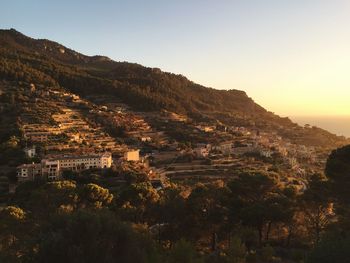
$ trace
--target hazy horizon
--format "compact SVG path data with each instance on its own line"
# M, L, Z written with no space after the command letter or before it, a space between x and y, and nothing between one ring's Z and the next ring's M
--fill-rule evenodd
M344 136L350 138L350 116L335 116L337 115L332 116L328 115L324 116L317 115L309 116L304 115L300 115L298 116L291 116L289 117L292 121L297 123L300 125L310 124L310 125L319 127L340 136Z

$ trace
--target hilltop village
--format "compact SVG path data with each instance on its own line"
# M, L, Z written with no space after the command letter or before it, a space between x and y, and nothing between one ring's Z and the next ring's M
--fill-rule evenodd
M255 171L260 170L282 174L281 183L288 185L292 184L302 190L305 186L304 181L309 173L322 172L328 152L326 148L294 144L289 140L284 139L275 132L268 132L244 127L224 125L218 121L198 122L184 116L164 110L160 112L140 112L131 110L127 105L110 100L107 96L92 96L84 99L63 89L46 88L30 84L22 88L21 114L18 121L24 153L26 157L25 161L17 166L16 171L17 181L9 183L12 192L22 181L41 179L50 181L62 179L69 171L79 173L88 170L99 170L118 171L124 164L146 173L150 180L166 184L172 181L206 181L222 179L230 179L244 170ZM2 94L16 92L3 89ZM122 182L124 178L117 178Z

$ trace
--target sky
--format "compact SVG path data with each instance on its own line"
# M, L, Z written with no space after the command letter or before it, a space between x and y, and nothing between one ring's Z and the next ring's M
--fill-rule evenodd
M350 116L350 1L346 0L178 0L129 0L125 1L111 0L63 0L59 1L43 0L2 0L0 10L0 28L13 28L33 38L44 38L56 41L79 52L89 55L105 55L117 61L135 62L150 67L158 67L165 71L181 74L202 85L219 89L236 89L243 90L258 103L269 110L283 116L317 116L321 115L338 116Z

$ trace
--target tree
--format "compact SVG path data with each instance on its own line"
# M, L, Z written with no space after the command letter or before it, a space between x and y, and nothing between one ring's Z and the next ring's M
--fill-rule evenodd
M17 203L19 204L27 210L32 212L32 216L36 218L36 220L45 220L52 216L53 214L61 212L70 212L76 209L78 200L77 187L76 183L73 181L63 180L65 181L47 182L49 183L38 181L22 183L17 189L15 198Z
M271 246L268 245L264 247L261 250L261 258L263 262L273 262L274 250Z
M309 254L306 263L332 263L334 262L339 263L348 263L350 256L350 237L341 233L341 232L336 231L332 232L326 234Z
M213 237L220 231L223 226L225 226L226 217L223 199L227 190L225 186L219 183L206 184L206 185L199 183L193 189L186 202L186 216L183 222L183 228L186 234L189 239L196 239L212 237L212 243L215 242ZM212 244L214 250L217 244Z
M332 191L335 197L341 202L345 205L350 203L350 191L349 193L350 185L350 145L334 150L330 155L327 160L325 172L327 177L332 185Z
M0 262L19 262L18 255L23 250L22 245L25 227L24 225L26 218L26 214L21 208L14 206L8 206L0 210Z
M191 243L183 239L180 239L174 246L170 252L169 256L168 257L168 262L171 263L179 263L177 262L186 263L200 263L204 261L199 257L199 256Z
M150 214L154 205L156 204L159 199L159 195L157 191L152 187L151 183L147 182L137 183L126 186L121 192L117 202L123 215L125 219L143 223L148 219L153 219L152 221L154 222L154 215Z
M5 146L9 148L16 148L18 145L20 141L16 136L11 136L7 142L6 142Z
M235 263L243 263L247 262L245 260L247 251L246 247L239 237L235 236L234 236L231 241L230 244L227 254L226 262Z
M285 217L284 220L284 225L288 231L286 239L286 246L289 247L293 236L294 235L296 230L299 225L297 214L297 212L299 208L299 201L297 193L298 193L296 188L294 187L288 187L283 190L283 195L284 193L286 203L283 205Z
M275 202L282 200L276 179L268 175L261 173L245 173L240 175L237 179L228 183L228 187L230 191L228 203L231 212L230 217L232 224L242 223L244 225L253 227L258 231L259 239L259 244L261 247L263 236L263 231L266 226L268 230L267 237L269 232L269 227L273 221L279 221L283 216L283 206Z
M106 189L95 184L89 183L91 184L84 185L81 190L79 196L79 202L81 207L86 207L101 208L110 204L113 200L113 194L110 194L108 189Z
M338 218L338 226L342 228L348 232L350 232L350 193L349 189L350 185L350 145L334 150L330 155L327 160L325 172L327 177L329 181L330 189L331 196L335 199L334 205Z
M313 238L313 242L316 244L319 242L321 234L334 216L331 203L329 188L329 183L320 174L316 174L312 176L307 188L301 197L301 203L302 211L304 215L305 222L305 226L308 228L309 232Z
M281 190L279 190L266 199L265 206L265 211L268 213L265 215L267 222L267 224L265 238L266 241L269 241L270 234L272 227L273 224L284 223L289 221L289 219L293 217L294 213L292 201L289 196L284 195L284 192Z
M103 210L97 210L89 212L85 210L76 212L72 214L57 215L49 221L49 224L40 231L40 236L35 238L38 243L37 248L37 252L33 251L27 256L29 262L49 262L53 263L64 262L83 262L90 263L101 262L110 263L114 262L129 263L136 263L143 262L147 263L160 262L160 256L154 243L147 235L140 233L133 229L129 224L121 222L113 213Z
M24 151L21 149L20 145L20 141L17 136L12 135L8 140L0 144L0 151L1 153L0 164L3 164L15 166L19 164L24 162L26 159Z
M184 231L183 225L184 219L187 215L186 210L186 200L182 194L182 189L178 186L174 184L166 188L161 192L159 201L157 203L154 211L155 213L157 222L165 225L161 231L161 237L157 238L162 238L171 242L179 240L180 238L184 236Z

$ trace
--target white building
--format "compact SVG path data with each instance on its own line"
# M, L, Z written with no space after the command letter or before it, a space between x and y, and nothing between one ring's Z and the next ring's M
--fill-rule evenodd
M60 169L65 170L70 170L77 171L87 169L98 168L102 169L103 168L110 168L112 163L112 155L109 153L105 153L101 154L86 155L80 156L64 156L59 158L60 168Z
M36 153L36 149L35 146L31 146L33 147L28 147L24 148L25 155L29 158L31 158L35 157Z
M40 164L25 164L17 167L17 176L20 181L29 180L33 180L40 176L46 178L50 181L57 180L60 178L62 171L67 170L78 171L95 168L101 169L106 168L110 168L112 164L112 157L111 153L104 153L100 154L82 155L74 156L62 156L44 159L42 160Z
M127 161L139 161L140 159L139 154L139 150L131 150L124 153L124 159Z

